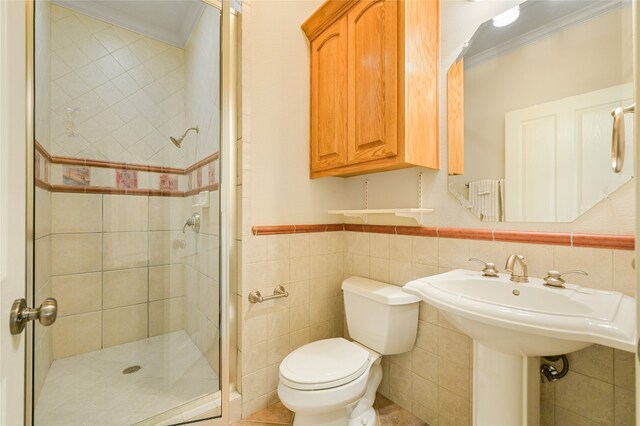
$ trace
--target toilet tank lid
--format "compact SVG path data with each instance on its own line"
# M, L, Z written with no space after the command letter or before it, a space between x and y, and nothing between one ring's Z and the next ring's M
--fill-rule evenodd
M342 291L349 292L388 305L401 305L419 303L421 299L414 295L404 292L403 288L391 284L373 280L358 276L353 276L344 280L342 284Z

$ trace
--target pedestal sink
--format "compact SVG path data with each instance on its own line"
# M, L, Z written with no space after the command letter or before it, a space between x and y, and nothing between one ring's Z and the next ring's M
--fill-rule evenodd
M636 306L635 299L617 292L592 289L569 284L562 288L545 287L542 280L530 277L530 283L514 283L509 280L509 275L503 274L496 278L483 277L481 273L467 270L456 270L412 281L403 288L406 292L416 295L440 310L447 320L474 340L473 425L494 426L539 425L539 356L558 355L580 350L593 344L600 344L635 353L636 331Z

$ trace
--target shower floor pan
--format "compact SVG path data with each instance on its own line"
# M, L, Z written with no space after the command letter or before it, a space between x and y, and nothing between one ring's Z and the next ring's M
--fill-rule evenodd
M35 409L35 426L62 425L130 425L173 409L205 395L219 391L219 378L184 330L54 361L50 368ZM123 370L135 366L141 367L137 371L124 375Z

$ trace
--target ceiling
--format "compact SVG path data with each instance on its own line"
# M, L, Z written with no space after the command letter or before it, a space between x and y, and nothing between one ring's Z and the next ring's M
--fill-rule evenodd
M630 5L629 0L530 0L520 4L520 16L515 22L504 27L495 27L490 20L482 24L474 34L462 54L465 59L465 67L478 63L496 56L507 51L533 42L540 38L548 36L554 33L606 13L616 8Z
M178 47L184 47L205 6L202 0L52 0L57 4L142 34Z

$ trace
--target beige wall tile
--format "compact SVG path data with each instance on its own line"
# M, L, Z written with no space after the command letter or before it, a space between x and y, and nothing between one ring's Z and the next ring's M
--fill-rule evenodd
M284 234L282 235L275 235L267 236L267 259L270 260L288 259L290 255L289 250L289 234Z
M308 280L310 277L310 259L307 255L306 257L294 257L290 259L290 274L289 278L291 282L296 282L304 280Z
M605 382L614 383L614 350L610 347L599 345L593 345L580 351L571 353L567 355L569 360L571 371L585 375Z
M615 349L614 352L614 382L616 386L622 387L628 390L635 390L635 355L632 353Z
M148 197L143 196L121 195L104 195L103 204L104 217L103 222L103 232L146 231L149 229L149 204Z
M418 417L426 423L430 425L438 425L438 400L437 396L438 392L438 385L415 374L412 374L412 389L411 393L413 401L412 402L412 412Z
M244 376L255 372L262 369L267 368L267 342L263 341L247 347L243 348L242 355L242 375Z
M487 262L494 262L499 271L503 271L508 255L508 247L506 242L471 240L470 243L470 249L469 254L470 258L477 258ZM484 266L477 262L469 262L469 269L480 271L482 270Z
M185 267L181 264L171 264L171 265L149 266L149 300L152 301L183 296L185 293Z
M184 199L177 197L149 197L149 230L157 231L161 230L165 231L172 230L181 230L185 221L191 214L187 209Z
M438 374L437 381L438 385L466 399L471 399L471 376L469 368L465 368L451 361L445 357L440 357L438 360Z
M383 234L371 234L369 240L370 248L369 246L370 256L373 257L387 259L389 258L389 249L390 245L389 240L389 235Z
M34 246L34 290L37 292L50 280L52 272L52 251L51 236L45 236L35 241Z
M433 266L438 266L438 238L420 237L411 237L412 247L412 262L415 263Z
M35 239L38 239L46 235L52 234L52 193L46 190L36 187L35 190L35 212L34 227Z
M298 257L308 257L310 254L310 234L304 233L306 234L294 234L290 236L290 241L289 245L291 258ZM248 258L251 259L251 257Z
M390 282L390 262L394 262L394 274L401 274L403 271L398 268L398 264L403 264L407 262L391 261L387 258L378 258L372 257L370 259L370 263L369 267L370 271L370 277L371 279L383 282ZM403 278L395 275L394 278Z
M149 305L149 337L160 335L181 330L184 328L184 297L173 298L150 302Z
M557 406L555 406L555 417L554 421L556 425L561 426L595 426L599 423L593 422L587 418L583 417L579 414L572 411L567 410Z
M614 271L613 282L614 290L619 291L633 297L636 297L636 292L635 271L632 266L632 261L635 256L635 251L619 250L613 250L613 267Z
M310 255L317 255L328 254L328 236L326 232L322 232L318 233L313 233L309 234Z
M460 268L468 269L470 245L469 240L440 238L438 240L438 267L455 269Z
M615 415L614 422L616 426L631 426L635 424L635 407L636 409L635 392L630 390L616 386L614 388L614 407Z
M198 274L198 290L199 294L198 301L198 309L209 321L217 325L219 320L220 288L218 281L212 279L202 274Z
M614 385L606 383L575 372L569 371L566 377L556 383L555 394L555 402L557 407L563 408L581 414L585 417L597 423L608 424L612 424L614 420Z
M52 194L52 213L51 224L53 233L77 233L98 232L102 232L102 195L96 194L84 194L62 193L56 192Z
M471 362L471 354L470 345L471 339L466 335L443 328L438 328L438 358L446 358L455 363L463 367L470 368Z
M54 359L59 359L87 352L98 350L101 348L101 312L92 312L89 313L59 318L52 329L53 351L53 355Z
M198 236L197 247L197 269L202 273L214 279L219 279L219 240L217 236L201 235Z
M243 399L250 401L263 396L267 394L267 369L265 368L252 373L247 375L243 377L243 390L242 388Z
M554 247L554 269L564 271L576 269L585 271L590 275L586 276L575 274L566 277L568 282L594 288L611 289L613 286L613 250L573 247Z
M103 270L110 270L135 268L147 266L149 256L148 252L149 248L149 240L147 232L118 232L114 233L104 233L104 237Z
M160 265L172 263L180 263L186 257L192 254L196 255L195 237L192 232L188 235L195 238L188 238L188 236L180 231L151 231L149 234L149 265Z
M423 378L431 381L437 383L438 379L438 372L440 361L436 354L417 347L414 347L410 354L411 354L411 364L409 365L414 373Z
M411 281L412 275L412 266L411 262L400 261L394 260L390 260L389 265L389 282L394 285L403 286Z
M242 240L242 255L243 263L250 263L263 262L267 260L267 238L260 236L248 236ZM307 237L307 245L306 249L308 254L308 237L306 234L303 236ZM292 241L299 241L293 239L296 235L292 236Z
M89 233L87 234L64 234L52 235L51 240L51 246L52 254L51 259L52 265L51 267L53 275L61 275L100 271L102 266L102 235L98 233Z
M102 310L102 274L98 272L96 273L80 274L56 276L52 278L52 295L58 302L59 306L58 315L61 317Z
M104 310L103 313L103 346L105 348L146 338L148 336L147 329L148 324L147 313L147 304L139 304L130 306Z
M469 400L459 396L449 391L442 387L438 387L438 402L439 424L442 425L448 424L455 425L469 425L471 421L471 409Z
M103 305L104 309L119 307L147 302L148 293L147 284L147 268L137 268L135 269L128 269L109 271L103 272Z
M407 236L397 235L390 235L389 238L390 248L389 253L389 257L391 260L406 261L411 261L412 257L412 242L411 237Z

